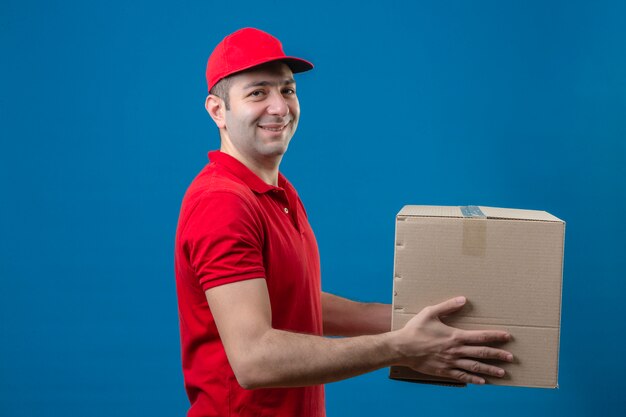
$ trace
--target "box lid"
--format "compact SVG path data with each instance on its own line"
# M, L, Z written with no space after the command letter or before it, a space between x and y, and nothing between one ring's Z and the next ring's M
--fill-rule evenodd
M520 220L534 221L563 222L562 220L545 211L504 208L498 208L482 206L436 206L414 205L405 205L397 215L399 217L444 217L461 218L468 217L493 219Z

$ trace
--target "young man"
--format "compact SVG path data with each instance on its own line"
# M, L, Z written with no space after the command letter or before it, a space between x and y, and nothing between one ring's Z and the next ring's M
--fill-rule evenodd
M390 365L405 365L424 373L480 384L485 382L480 375L503 376L503 369L481 362L493 360L512 361L511 353L487 345L509 340L509 334L499 331L464 331L444 325L438 318L461 309L466 298L458 297L425 309L400 330L390 331L391 309L389 305L356 303L321 291L319 259L317 245L303 206L294 188L279 171L280 162L297 127L300 111L293 74L312 69L312 63L285 55L280 42L269 34L247 27L228 36L215 49L209 59L206 72L209 92L205 108L220 131L221 150L209 153L210 162L192 182L183 200L176 238L176 273L185 383L191 406L188 416L325 416L323 383L347 378ZM349 336L344 338L324 338L325 335Z

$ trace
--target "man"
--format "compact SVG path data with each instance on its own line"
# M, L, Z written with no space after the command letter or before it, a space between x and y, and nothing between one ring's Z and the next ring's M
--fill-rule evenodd
M215 48L209 59L206 71L209 93L204 107L220 130L221 150L209 154L210 162L193 181L184 197L177 231L176 250L176 272L185 383L191 406L188 416L325 416L322 384L347 378L390 365L405 365L424 373L458 379L464 382L482 384L485 380L479 375L504 376L503 370L481 360L512 361L511 353L486 345L509 340L508 333L497 331L464 331L446 326L438 318L461 309L466 298L458 297L425 309L399 330L390 332L390 305L357 303L321 291L319 259L316 242L303 206L294 188L279 171L279 164L297 127L300 111L293 74L312 69L312 64L302 59L286 56L279 41L267 33L247 27L228 36ZM325 339L325 335L350 336Z

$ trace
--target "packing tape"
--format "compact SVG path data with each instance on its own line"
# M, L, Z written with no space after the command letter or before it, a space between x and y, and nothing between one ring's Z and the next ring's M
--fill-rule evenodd
M463 217L467 217L476 218L474 217L483 218L487 218L478 206L462 206L460 208L463 215Z
M462 206L460 208L464 218L463 221L463 246L462 251L463 255L476 256L484 257L486 250L486 238L487 216L482 212L478 206Z

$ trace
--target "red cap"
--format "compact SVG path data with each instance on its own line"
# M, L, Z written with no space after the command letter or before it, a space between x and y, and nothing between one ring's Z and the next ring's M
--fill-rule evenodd
M270 34L254 28L243 28L227 36L216 46L208 60L206 71L206 78L209 91L221 79L238 72L272 61L281 61L288 65L293 73L308 71L313 68L313 64L302 59L285 55L281 42Z

